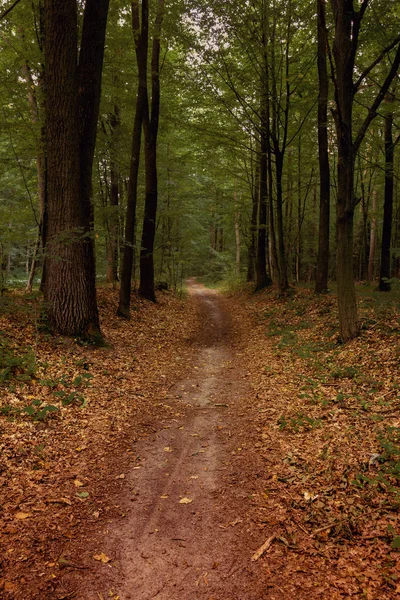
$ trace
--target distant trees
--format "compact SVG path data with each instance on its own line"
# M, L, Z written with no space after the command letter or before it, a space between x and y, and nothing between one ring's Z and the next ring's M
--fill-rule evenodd
M257 290L273 283L278 294L284 296L292 282L313 282L317 293L327 292L328 278L337 280L341 337L344 342L359 333L354 280L360 278L379 279L379 289L387 291L400 271L395 249L400 243L400 219L397 154L399 109L396 88L399 67L400 15L391 1L314 0L282 3L271 0L229 2L194 0L189 5L178 0L133 0L130 13L122 0L114 1L108 20L108 1L35 0L33 14L12 1L2 16L1 58L5 85L0 89L4 126L0 128L1 262L3 275L30 270L29 288L33 282L35 255L42 274L50 326L56 332L87 336L100 334L95 291L96 273L115 287L120 284L118 314L129 318L132 287L154 302L156 281L167 282L176 289L185 274L238 277L247 276ZM35 252L38 225L46 253ZM103 51L106 55L102 95Z

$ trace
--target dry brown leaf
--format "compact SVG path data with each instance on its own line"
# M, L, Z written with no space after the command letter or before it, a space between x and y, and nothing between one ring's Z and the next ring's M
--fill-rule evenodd
M110 562L111 560L108 556L103 553L101 553L93 556L94 560L102 562L104 564L106 564Z
M16 512L15 518L19 520L24 520L32 516L32 514L31 513L19 512L17 514Z

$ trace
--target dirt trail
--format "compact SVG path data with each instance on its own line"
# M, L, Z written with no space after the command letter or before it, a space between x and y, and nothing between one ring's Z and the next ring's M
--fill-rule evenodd
M180 399L188 412L184 420L180 413L150 441L137 444L137 464L127 476L131 507L122 530L120 525L111 527L107 535L119 570L116 586L121 600L190 600L205 598L212 600L259 600L267 596L262 589L260 566L249 561L258 543L251 538L252 531L243 513L247 492L237 482L241 475L238 465L241 456L235 456L231 419L242 394L247 391L232 362L230 316L224 311L218 294L192 281L189 290L199 304L202 326L197 340L198 354L190 378L180 382L171 390L171 396Z

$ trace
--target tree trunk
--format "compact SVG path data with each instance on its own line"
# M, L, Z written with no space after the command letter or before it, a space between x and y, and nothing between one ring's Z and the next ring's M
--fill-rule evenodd
M282 187L283 167L283 153L276 148L275 154L276 172L277 202L276 210L277 216L277 228L278 248L279 276L277 282L278 295L283 295L288 289L287 264L285 252L283 217L283 191Z
M91 228L93 223L91 205L91 178L100 95L104 42L108 4L108 0L88 0L86 4L81 45L79 71L78 66L77 5L75 0L45 0L46 115L47 195L48 203L47 250L45 292L49 324L54 332L74 336L80 336L98 342L101 338L96 297L94 252Z
M234 197L234 208L235 212L234 217L235 241L236 252L235 259L235 271L236 277L240 278L241 264L241 249L240 226L240 212L237 201L237 192L235 188Z
M118 262L119 216L118 212L119 200L119 173L118 164L115 157L115 147L118 142L120 123L119 107L115 104L113 113L111 116L111 136L110 161L110 213L108 217L107 269L106 280L114 286L118 280Z
M127 196L127 209L125 225L125 236L121 269L121 281L119 303L117 314L125 318L129 318L130 314L131 286L135 247L136 210L142 130L144 113L146 106L148 111L147 70L148 40L148 0L142 0L142 18L140 27L139 10L139 4L137 0L132 5L132 24L139 75L139 79L135 114L132 137L130 172Z
M267 222L267 138L265 130L261 136L260 157L259 155L260 166L259 170L260 174L259 205L258 221L257 240L256 271L256 290L260 290L270 285L271 282L267 274L266 267L266 244Z
M250 282L255 282L256 250L257 221L259 198L259 161L256 162L254 181L252 184L252 210L250 228L250 241L249 245L248 258L247 281Z
M342 2L336 0L334 9L336 18L335 36L333 51L336 69L335 95L336 109L334 114L337 136L338 154L337 177L337 236L336 273L338 292L339 322L340 336L343 342L349 341L358 335L359 329L353 268L353 227L355 203L354 198L354 166L355 162L352 132L353 82L354 56L355 52L352 41L352 32L354 12L352 0L346 0Z
M385 119L385 178L384 201L384 210L382 236L381 255L380 278L378 287L379 291L391 291L390 279L391 275L391 243L392 225L393 203L394 177L394 155L393 132L393 113L389 113Z
M154 242L155 238L158 194L157 155L157 144L160 104L160 61L161 31L164 14L165 0L158 0L158 9L155 21L152 52L151 71L152 89L151 114L148 101L145 107L143 120L145 141L146 196L145 201L140 260L140 285L139 292L141 296L155 303L154 258Z
M354 11L353 0L331 0L335 26L335 34L333 48L334 70L332 74L335 86L335 100L336 108L334 112L337 136L338 152L337 236L337 275L340 335L343 342L349 341L359 333L354 279L352 270L353 250L353 230L354 210L357 203L354 196L354 173L355 157L367 130L398 71L400 63L400 44L397 44L396 53L383 83L380 87L354 140L352 133L352 115L354 96L368 74L382 59L385 54L381 53L380 58L374 62L364 72L357 82L353 81L354 69L361 23L369 2L365 0L359 7L358 11Z
M377 227L377 192L376 188L373 188L372 195L372 207L371 222L370 239L370 243L368 265L368 279L370 283L374 280L375 268L376 239Z
M328 292L330 220L330 170L328 150L328 101L329 85L327 69L327 48L325 14L325 0L317 0L317 7L318 55L317 59L318 65L319 88L318 107L318 148L320 183L318 251L316 273L315 293L319 294Z

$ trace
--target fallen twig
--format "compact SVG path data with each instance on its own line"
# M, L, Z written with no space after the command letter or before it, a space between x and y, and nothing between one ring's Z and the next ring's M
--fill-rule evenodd
M321 532L331 528L337 524L335 520L334 522L331 523L315 530L311 535L311 537L313 537L319 533L321 533Z
M274 533L256 552L255 552L251 559L253 561L257 561L264 553L268 551L273 542L277 537Z

